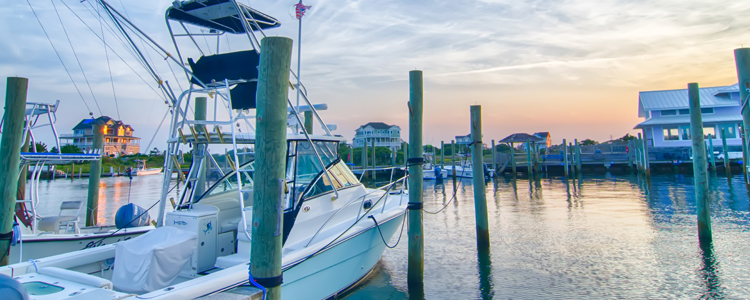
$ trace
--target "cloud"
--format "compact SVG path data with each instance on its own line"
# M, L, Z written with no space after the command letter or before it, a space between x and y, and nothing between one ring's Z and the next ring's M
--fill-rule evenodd
M635 106L638 90L682 88L687 81L699 81L704 85L730 84L736 81L731 50L749 42L750 3L741 1L613 0L589 1L584 0L378 1L309 0L305 4L313 6L303 21L302 48L302 77L314 102L327 102L331 108L323 114L327 121L340 125L337 133L352 137L355 128L369 121L386 121L401 125L407 140L405 103L408 99L408 70L424 70L426 102L425 132L436 139L447 140L468 130L468 105L476 103L484 105L486 133L501 138L515 131L551 131L555 138L580 134L585 138L604 139L611 133L623 135L638 121ZM157 86L124 45L128 42L113 35L105 22L101 28L94 8L75 0L56 0L57 8L104 114L116 115L109 73L111 68L122 119L133 124L145 139L150 139L166 107L151 89ZM30 95L45 99L62 98L66 112L59 127L69 128L88 113L25 1L14 1L0 8L0 52L0 71L7 76L31 77ZM164 22L164 11L172 1L138 1L110 2L164 47L175 53ZM46 3L32 3L88 105L95 106L54 10ZM297 20L290 15L292 2L269 1L248 3L280 20L283 26L265 33L293 38L297 46ZM136 39L160 75L176 90L186 87L184 75L174 63L171 71L160 54ZM105 39L126 62L121 61L109 49L109 68L102 41L61 3L67 4L95 31L104 30ZM236 51L250 47L244 36L223 36L220 41L221 49ZM207 55L215 51L215 38L197 38ZM198 51L183 50L183 57L199 57ZM183 38L178 41L186 50L192 42ZM161 149L166 137L163 133L157 138ZM574 117L576 126L568 126ZM131 67L146 81L136 76Z

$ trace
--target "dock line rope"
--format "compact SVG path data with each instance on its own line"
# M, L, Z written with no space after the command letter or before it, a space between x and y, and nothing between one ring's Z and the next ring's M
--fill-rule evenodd
M267 291L266 288L259 284L253 277L251 273L251 267L249 263L248 265L248 273L249 281L252 285L261 290L263 294L262 299L265 300L267 295Z
M367 217L370 218L374 221L376 228L377 228L383 242L386 247L392 249L396 247L400 242L401 238L403 234L404 224L406 223L407 215L406 211L403 215L402 225L400 231L400 233L395 245L392 246L388 245L385 239L378 223L374 216L371 215Z

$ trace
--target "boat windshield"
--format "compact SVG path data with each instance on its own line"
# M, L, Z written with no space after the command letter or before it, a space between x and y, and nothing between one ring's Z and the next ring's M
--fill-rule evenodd
M201 198L208 196L213 195L224 192L224 191L236 189L238 186L242 189L252 189L253 187L254 160L253 160L246 163L239 168L240 176L240 185L237 184L237 177L235 172L230 172L223 177L214 184Z

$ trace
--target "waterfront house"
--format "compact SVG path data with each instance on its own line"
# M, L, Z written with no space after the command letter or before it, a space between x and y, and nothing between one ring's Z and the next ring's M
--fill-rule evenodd
M542 139L544 140L542 142L538 142L540 149L545 149L550 147L551 145L551 136L549 132L538 132L533 134L533 135Z
M400 127L396 125L390 125L380 122L371 122L361 126L357 129L352 143L354 148L360 148L365 144L370 147L373 140L375 141L375 147L388 147L391 151L395 151L401 148L402 141L400 137Z
M68 134L60 135L60 139L70 141L66 144L72 144L85 151L90 150L93 146L93 124L99 122L106 125L104 129L104 155L112 155L117 156L135 154L140 152L140 138L133 136L133 128L129 125L125 124L121 121L106 116L102 116L96 119L85 119L78 123L73 129L73 134Z
M646 138L649 147L660 148L691 148L689 102L687 89L679 89L678 90L646 91L639 93L638 116L645 120L634 127L640 129ZM728 86L710 87L700 88L700 100L704 135L706 139L710 135L714 138L713 142L714 146L721 146L721 130L725 131L727 143L734 148L741 147L741 138L738 134L742 126L742 119L738 84Z

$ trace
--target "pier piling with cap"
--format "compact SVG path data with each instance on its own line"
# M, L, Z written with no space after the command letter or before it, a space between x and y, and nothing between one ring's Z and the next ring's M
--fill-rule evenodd
M527 173L530 179L533 175L534 171L532 160L531 147L531 142L527 139L526 145L527 165Z
M99 186L101 174L102 164L105 155L103 147L104 143L104 132L108 126L102 122L97 121L92 125L93 137L93 143L92 148L101 154L101 159L91 161L90 164L88 190L87 201L86 226L96 226L98 222L98 210L99 190Z
M650 177L650 163L648 147L648 140L645 129L643 131L643 154L644 170L644 174L646 177Z
M445 145L444 141L441 141L441 146L440 150L441 158L441 173L444 169L445 171L445 165L444 161L445 157L444 155Z
M716 171L716 160L714 151L713 142L714 137L711 133L708 136L709 150L708 148L709 153L710 163L710 169L715 175Z
M563 139L562 144L562 150L564 165L564 175L566 179L569 177L569 167L567 142L566 139Z
M422 165L418 162L423 162L422 147L423 143L422 139L423 101L423 80L422 71L417 70L409 71L410 98L409 102L409 142L410 146L408 165L410 177L409 178L408 227L408 265L407 284L410 290L415 289L419 290L423 289L424 269L424 247L422 198L423 178L423 172Z
M722 128L721 131L722 146L723 156L723 163L725 170L726 176L731 178L731 174L729 154L726 138L726 132L724 128Z
M455 153L456 149L455 148L455 141L451 139L451 151L452 177L454 193L455 194L457 188L456 185L457 181L456 176L457 176L456 172L456 168L455 157L456 159Z
M13 224L19 178L20 156L23 139L24 121L28 84L28 79L19 77L7 77L6 94L4 110L3 133L0 139L0 174L4 174L0 178L0 233L5 237L0 240L0 266L7 265Z
M693 166L695 189L699 239L703 242L705 241L710 242L712 238L710 214L710 199L708 178L707 171L707 163L700 103L699 87L697 83L688 83L690 119L691 123L690 127L692 143L693 159Z
M375 145L375 141L374 137L371 141L371 145L372 153L371 157L372 159L372 167L373 171L371 173L371 179L374 180L376 179L376 171L375 173L376 165L376 154L375 156L376 149Z
M514 151L515 151L513 142L511 142L509 143L510 151L510 158L513 175L515 177L517 174L517 168L515 159L515 155Z
M474 105L470 107L471 127L473 170L473 180L474 200L476 224L477 242L479 248L490 246L488 219L488 215L486 199L485 182L481 167L483 163L482 123L481 114L481 105Z
M748 107L748 100L750 97L750 48L739 48L734 50L736 68L738 79L738 85L740 97L741 108L741 112L743 119L743 129L740 133L744 140L743 145L743 149L748 149L748 142L750 142L750 107ZM745 159L743 166L743 172L746 178L750 177L748 174L747 162Z
M292 40L284 37L267 37L262 39L258 72L256 134L256 156L252 219L252 236L250 273L255 280L267 289L266 299L281 299L282 271L281 267L282 257L283 213L282 200L284 193L287 145L286 133L287 123L287 98L292 46Z
M206 175L208 167L207 150L207 144L210 140L206 140L206 144L200 143L196 140L194 159L201 159L203 165L199 172L195 185L195 189L193 193L193 197L198 197L204 193L206 188ZM197 121L206 121L207 105L207 97L195 97L195 104L194 119ZM195 130L200 133L204 132L205 125L197 124L195 126Z

